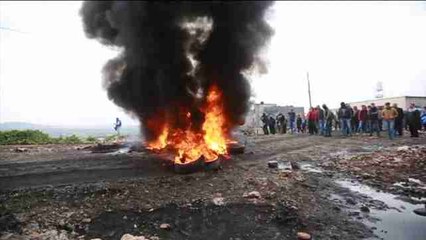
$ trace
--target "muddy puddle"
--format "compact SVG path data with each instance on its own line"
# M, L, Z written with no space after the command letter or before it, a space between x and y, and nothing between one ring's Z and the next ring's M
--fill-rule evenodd
M418 201L411 201L411 203L402 200L395 195L379 191L370 187L359 183L346 180L337 180L337 184L346 189L349 189L353 195L345 194L332 194L331 198L335 201L345 202L346 207L350 209L349 215L352 216L371 228L375 234L379 239L394 240L406 239L415 240L422 240L426 239L426 217L417 215L412 211L425 206L420 203L426 199L415 199ZM416 202L419 204L412 204Z

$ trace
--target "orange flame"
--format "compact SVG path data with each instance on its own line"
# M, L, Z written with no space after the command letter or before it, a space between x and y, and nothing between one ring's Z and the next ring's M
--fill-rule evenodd
M165 125L162 131L162 132L157 139L153 142L151 142L149 143L147 148L151 149L152 150L159 150L165 148L167 145L167 139L169 130L167 125Z
M205 114L205 119L202 128L202 132L196 132L189 129L185 130L179 129L170 129L167 124L163 128L162 132L156 140L148 143L147 148L155 150L165 149L168 146L175 150L176 154L174 160L175 164L187 164L197 160L203 156L206 162L210 162L216 160L219 155L227 156L227 151L226 144L233 140L227 138L226 120L223 112L222 99L222 94L216 86L212 86L209 90L206 100L206 104L201 110ZM189 120L192 114L188 112L186 116Z

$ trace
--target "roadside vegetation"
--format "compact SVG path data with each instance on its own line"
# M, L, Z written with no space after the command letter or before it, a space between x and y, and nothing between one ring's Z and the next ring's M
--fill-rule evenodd
M39 130L10 130L8 131L0 131L0 145L21 145L44 144L76 144L93 143L97 143L98 139L91 136L84 138L79 137L75 135L68 136L52 137L45 133ZM106 137L113 139L115 135L113 136Z

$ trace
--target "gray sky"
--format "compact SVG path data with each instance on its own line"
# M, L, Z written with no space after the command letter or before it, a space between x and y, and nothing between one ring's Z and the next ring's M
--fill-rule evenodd
M374 98L377 81L383 82L384 96L413 95L426 95L426 2L361 2L277 2L268 18L276 33L265 52L266 58L269 64L269 72L262 76L252 76L251 81L256 100L284 105L308 106L306 71L310 72L313 104L325 103L331 106L336 106L342 101L354 101ZM137 123L107 99L106 92L102 89L101 68L105 62L118 54L118 50L108 49L96 41L87 39L84 35L81 20L78 13L82 2L2 2L0 4L0 27L21 31L0 30L0 122L13 121L24 121L43 124L77 126L111 125L116 116L122 118L125 125Z

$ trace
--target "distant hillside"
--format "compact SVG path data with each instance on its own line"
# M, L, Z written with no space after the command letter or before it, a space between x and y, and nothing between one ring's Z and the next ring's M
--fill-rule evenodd
M83 137L89 136L100 137L115 134L115 130L111 127L109 128L104 126L100 127L93 128L71 127L57 127L45 125L35 124L24 122L7 122L3 123L0 123L0 131L15 130L26 130L24 129L38 130L42 131L52 136L52 137L67 136L75 134L75 135ZM124 127L120 129L120 134L135 136L139 135L139 126L130 126L128 127Z

